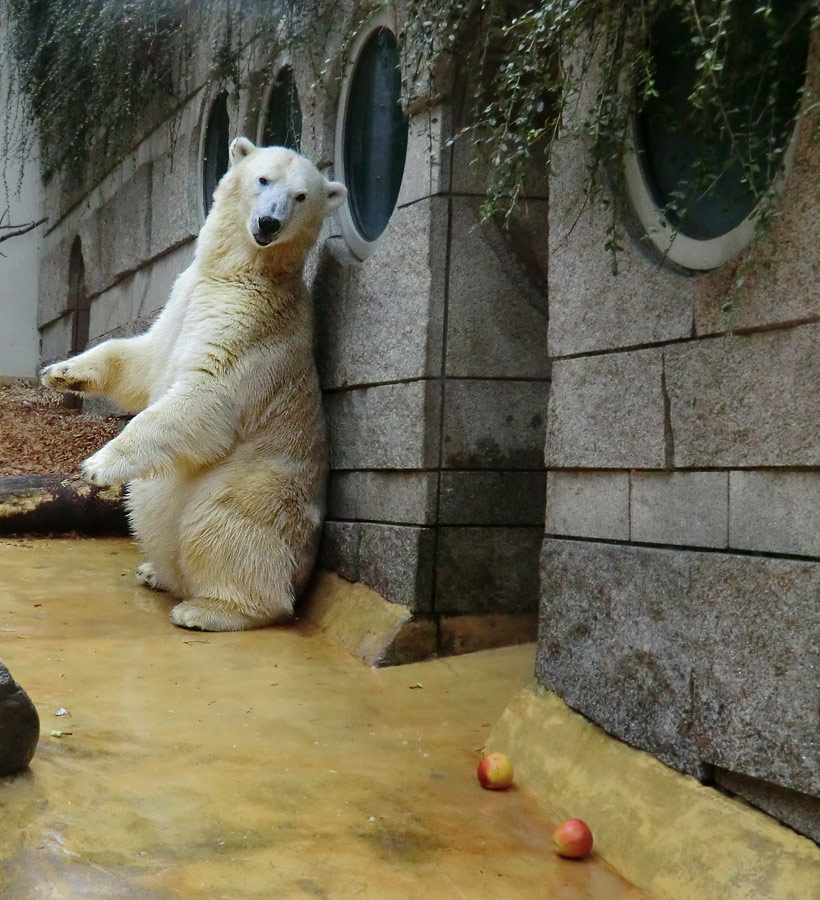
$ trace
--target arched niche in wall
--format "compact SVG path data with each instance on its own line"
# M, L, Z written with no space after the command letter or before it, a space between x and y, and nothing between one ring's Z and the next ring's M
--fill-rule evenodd
M212 205L214 191L219 181L228 169L229 164L230 120L228 110L228 93L222 90L211 103L203 136L201 153L203 208L206 217Z
M258 140L260 146L283 146L300 153L302 134L302 114L294 72L291 66L285 65L278 72L269 88L264 104L263 117L259 131Z
M90 300L86 289L85 270L81 239L77 235L72 244L69 257L67 313L71 318L71 338L70 357L86 350L89 339L90 319ZM64 399L64 406L71 408L82 408L82 398L72 394L65 394Z

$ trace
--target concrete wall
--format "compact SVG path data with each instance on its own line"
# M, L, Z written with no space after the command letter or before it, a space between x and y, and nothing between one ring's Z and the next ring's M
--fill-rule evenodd
M411 118L407 160L397 207L373 254L363 262L353 255L336 220L329 222L306 270L316 301L318 360L332 445L327 521L320 562L351 580L364 582L390 600L443 624L431 652L455 647L470 614L495 616L484 643L502 642L529 620L534 637L538 594L538 562L543 531L545 484L543 461L549 369L546 353L546 297L547 215L545 195L535 199L516 225L517 241L495 225L478 225L479 188L471 183L464 159L440 150L448 135L451 109L419 101ZM128 160L83 195L54 197L64 212L47 233L41 268L43 286L39 311L44 363L67 353L71 315L65 303L69 253L77 236L81 239L89 294L91 343L144 330L162 307L175 277L188 263L201 222L200 148L210 103L217 90L203 76L174 122L174 144L166 123L147 136ZM228 99L232 133L257 137L270 72L287 63L293 66L303 114L302 151L333 177L339 83L332 72L318 90L309 58L267 45L248 48L245 80ZM544 271L522 262L521 251L527 246ZM336 54L342 34L330 36L327 57ZM204 72L209 43L203 40L198 70Z
M13 378L34 378L37 373L39 353L36 319L38 282L38 263L42 228L0 243L0 381ZM37 150L35 145L24 165L13 156L5 160L0 156L1 177L0 182L0 218L8 210L6 217L0 219L0 225L23 225L39 220L43 214L43 200L39 177ZM18 127L13 112L11 120L0 114L0 149L9 142L14 147ZM8 88L5 69L0 66L0 95L6 100ZM14 110L13 98L9 106Z
M565 235L585 189L585 158L577 146L565 148L554 164L551 205L549 353L554 367L546 437L547 535L543 548L538 677L573 706L617 736L684 771L726 787L820 840L820 735L817 718L820 683L820 285L820 193L820 151L811 131L817 126L817 109L801 123L794 156L772 228L732 261L706 274L692 274L663 263L632 227L615 276L603 246L607 212L586 207L569 238Z

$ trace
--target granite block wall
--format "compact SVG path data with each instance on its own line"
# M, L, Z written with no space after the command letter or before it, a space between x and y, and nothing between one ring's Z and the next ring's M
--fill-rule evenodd
M350 580L361 580L388 599L428 618L492 615L531 619L534 637L546 486L543 460L548 386L546 275L548 221L546 200L535 197L510 230L479 221L482 187L464 176L464 159L444 148L453 113L434 91L413 103L405 168L397 206L372 255L361 261L350 249L338 220L328 221L305 270L316 307L316 348L331 444L327 518L320 562ZM201 146L211 104L223 87L207 81L209 44L206 35L188 68L194 79L172 122L150 129L128 159L81 192L65 193L56 182L49 187L54 207L62 211L49 224L41 264L42 289L38 314L44 364L66 356L71 349L72 313L67 300L70 251L79 237L90 306L90 344L144 331L161 311L176 276L188 265L203 218ZM242 84L227 86L231 135L260 136L270 78L284 63L292 66L302 109L302 151L333 178L339 83L331 75L320 88L310 62L281 48L253 44L247 48ZM332 57L344 34L332 32L326 56ZM456 626L448 630L447 647L460 645ZM112 411L104 401L86 401L92 410ZM356 3L343 4L354 23Z
M317 304L318 356L330 427L332 451L327 523L321 554L323 564L356 576L388 598L437 619L478 614L535 615L538 597L538 562L543 531L546 486L543 459L550 366L546 354L547 309L544 283L527 272L504 230L494 223L480 224L478 189L454 192L453 157L430 169L429 157L414 149L414 140L444 143L440 131L430 134L447 116L439 109L410 122L410 141L404 179L413 188L411 200L399 205L371 257L357 261L341 237L330 238L323 251L313 286ZM547 210L545 201L535 201L519 225L546 261Z
M660 259L630 220L615 274L603 246L607 212L583 203L585 164L583 147L564 147L552 165L549 289L552 380L545 447L547 474L546 536L542 550L540 626L536 669L542 682L614 735L699 778L740 795L820 841L820 742L817 717L820 692L820 468L820 345L820 194L804 187L820 180L820 149L812 134L818 117L816 109L799 123L794 153L771 228L734 259L707 273L688 272Z

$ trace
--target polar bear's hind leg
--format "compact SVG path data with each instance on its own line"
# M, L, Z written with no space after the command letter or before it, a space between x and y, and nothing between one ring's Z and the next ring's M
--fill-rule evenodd
M171 621L183 627L212 631L247 630L289 620L293 616L295 559L288 542L275 523L256 520L230 496L230 489L216 490L204 499L208 486L217 480L213 471L210 478L204 480L183 518L179 561L184 588L183 601L171 611Z
M213 597L198 597L178 603L171 611L170 619L173 624L186 628L205 631L236 631L249 630L289 620L291 616L283 612L279 617L267 615L248 615L232 602Z

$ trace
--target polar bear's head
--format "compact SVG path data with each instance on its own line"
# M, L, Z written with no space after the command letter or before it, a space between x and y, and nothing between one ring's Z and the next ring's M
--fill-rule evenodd
M312 162L294 151L281 147L257 147L247 138L241 137L234 140L230 147L230 167L217 188L212 216L224 217L226 206L230 211L233 225L237 225L236 216L240 217L250 239L258 250L290 243L312 243L325 216L345 202L347 191L341 183L330 181L321 174Z

